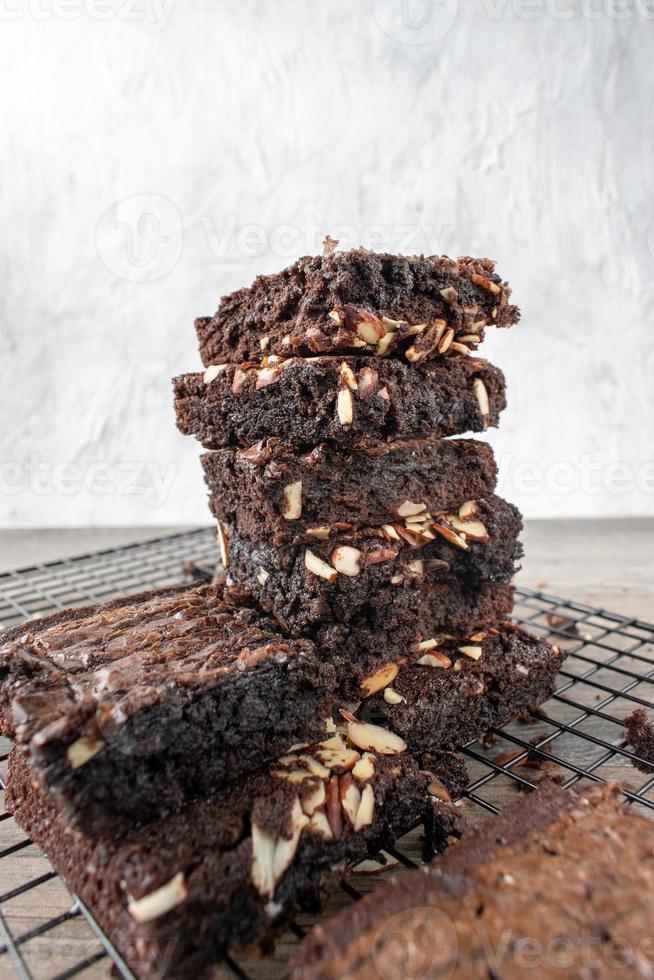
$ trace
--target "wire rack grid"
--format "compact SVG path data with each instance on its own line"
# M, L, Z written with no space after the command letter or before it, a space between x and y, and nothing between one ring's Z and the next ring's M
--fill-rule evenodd
M556 693L546 706L462 749L471 769L471 781L459 805L471 823L495 813L520 792L533 787L545 772L561 776L568 787L580 780L620 779L627 802L654 817L654 772L627 747L623 718L639 707L654 721L654 625L521 587L517 592L514 618L537 634L551 638L568 651ZM129 979L132 974L82 903L69 892L48 861L26 837L0 803L0 977L18 976L23 980L64 980L69 977L104 978L112 971ZM0 626L5 627L69 606L100 601L183 579L183 562L210 567L215 559L215 543L211 529L198 529L123 547L0 574ZM299 914L277 945L274 955L263 960L227 958L216 970L216 977L283 978L299 941L317 918ZM353 872L343 878L340 889L328 899L323 915L331 915L393 873L396 867L413 867L420 862L420 828L416 828L387 852L388 869L376 875ZM3 779L10 743L0 739L0 789L4 789Z

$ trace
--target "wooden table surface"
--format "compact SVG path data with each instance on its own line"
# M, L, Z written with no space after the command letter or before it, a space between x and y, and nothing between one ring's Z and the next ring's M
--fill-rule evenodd
M649 622L654 622L654 520L596 521L557 520L528 522L524 534L526 556L518 580L519 584ZM20 936L59 916L60 924L20 945L24 963L33 977L49 980L89 958L88 966L77 975L98 980L110 976L110 962L78 909L71 912L71 897L59 878L47 877L36 888L21 892L22 885L50 872L50 865L33 845L23 846L24 836L10 818L0 823L0 851L16 846L15 853L0 860L0 896L16 890L14 896L0 904L0 948L3 928L9 928L13 936ZM101 529L97 530L0 531L0 570L133 542L160 534L163 528ZM461 809L472 822L485 818L488 806L501 806L517 793L512 778L502 775L485 783L489 769L487 759L503 765L520 750L520 744L548 737L552 730L545 718L532 726L510 726L511 735L488 748L475 745L470 769L480 788L475 792L476 803L466 799ZM560 758L591 769L604 778L618 778L637 791L647 780L625 760L575 736L573 731L559 736L546 748ZM297 940L291 933L284 936L273 959L239 961L248 975L267 980L284 977ZM611 746L623 744L624 729L592 716L583 729ZM602 693L581 683L574 685L576 704L603 705ZM547 715L574 728L580 713L549 702ZM351 875L350 880L361 892L370 889L393 870L377 875ZM415 832L398 845L399 853L412 860L418 856L419 832ZM521 777L536 781L542 768L518 759L515 766ZM605 708L605 713L620 720L631 706L618 699ZM327 905L327 915L351 901L344 892L338 890ZM15 976L8 956L0 954L0 978ZM651 656L654 671L654 649L648 645L640 650L641 656ZM299 925L310 926L312 919L300 915ZM220 966L216 976L234 976ZM588 665L581 664L575 674L582 674Z

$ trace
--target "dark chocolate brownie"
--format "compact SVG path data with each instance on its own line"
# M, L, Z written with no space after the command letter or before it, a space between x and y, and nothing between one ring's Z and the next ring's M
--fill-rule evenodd
M227 365L217 374L210 372L181 375L173 380L177 423L183 434L194 435L207 450L232 446L248 447L260 440L273 436L296 448L312 448L325 440L347 446L374 445L399 438L441 437L485 430L488 425L496 426L506 400L503 373L482 358L464 357L410 365L394 360L350 357L346 362L332 357L294 358L264 367L258 364Z
M402 872L327 923L317 925L299 950L293 980L375 980L405 977L490 978L586 978L649 977L654 971L650 929L654 915L654 862L652 858L652 823L633 808L621 807L619 787L603 784L582 785L570 791L548 781L480 828L470 829L460 843L435 860L429 871Z
M274 623L257 610L228 604L216 585L162 589L114 601L101 606L64 611L46 619L17 626L0 636L0 726L3 733L27 747L33 771L68 820L95 826L105 820L114 825L118 813L133 820L176 807L186 799L256 769L294 742L316 736L334 701L335 669L318 655L311 640L283 637Z
M631 746L635 754L640 757L640 761L632 760L634 766L644 772L651 772L654 768L654 726L648 719L644 709L639 708L625 718L623 723L627 730L628 734L627 744Z
M457 581L470 588L483 583L504 584L510 582L515 570L515 563L522 553L518 538L522 520L516 507L494 496L486 500L471 502L463 514L432 515L424 511L382 526L349 533L341 532L324 539L316 538L309 545L291 546L278 549L268 544L255 544L223 525L217 526L223 563L234 582L248 589L266 611L270 611L285 628L294 631L325 621L348 622L362 606L384 593L386 600L408 579L419 578L423 584Z
M493 261L466 257L454 260L444 256L406 256L374 253L364 248L305 257L275 275L259 276L252 285L222 298L215 316L199 318L195 323L204 365L256 359L263 353L289 356L350 352L410 358L441 357L459 345L474 349L483 339L485 326L510 326L519 320L519 309L509 304L510 288L495 274Z
M276 760L270 771L247 779L145 824L134 824L121 834L96 828L75 832L27 767L25 752L14 747L10 757L6 802L18 823L47 854L140 979L201 977L225 951L270 941L298 907L315 909L325 888L339 880L343 870L376 853L422 820L439 834L456 827L455 811L430 794L431 772L421 770L397 735L361 724L352 731L352 741L337 732L322 743L297 748ZM452 796L461 790L463 775L459 759L440 756L434 761Z
M345 450L324 442L309 452L300 453L272 438L244 450L225 449L205 454L202 458L212 512L222 522L239 527L239 532L252 541L268 542L276 546L309 542L330 527L349 530L398 521L398 511L415 510L422 503L429 513L458 509L461 502L493 494L498 471L489 445L474 440L413 440L389 442L371 449Z
M361 715L367 719L382 723L400 735L418 750L449 749L461 746L548 699L555 690L557 673L566 655L558 649L507 621L470 633L422 638L419 644L420 658L415 662L401 667L394 678L389 671L379 679L384 686L361 705Z

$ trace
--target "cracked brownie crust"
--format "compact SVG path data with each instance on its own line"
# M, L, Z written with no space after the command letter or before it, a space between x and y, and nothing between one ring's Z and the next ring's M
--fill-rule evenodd
M398 521L398 511L409 509L412 502L421 502L430 513L459 508L460 502L491 495L495 490L497 472L492 450L486 443L470 440L440 440L418 439L386 443L370 449L342 450L332 444L323 443L308 452L300 453L274 439L268 439L245 450L227 449L206 453L202 459L212 512L221 522L237 526L241 534L255 542L268 542L277 547L288 544L310 543L321 530L332 527L350 530Z
M362 247L348 251L305 257L277 274L258 277L252 285L222 298L215 316L198 318L195 324L204 365L259 359L262 353L286 356L351 353L389 356L408 359L445 356L453 343L474 349L483 339L486 326L509 327L519 319L518 308L509 304L510 289L495 272L492 260L465 257L454 260L444 256L405 256L374 253Z
M457 582L467 589L477 589L480 583L507 584L514 574L516 561L522 553L518 538L522 520L515 507L498 497L476 501L471 517L453 524L454 514L442 519L431 514L423 524L406 522L347 534L343 533L312 541L309 546L277 548L270 545L256 545L239 536L231 529L219 526L218 533L224 563L230 579L249 590L260 604L288 629L295 631L328 620L347 623L368 603L381 600L392 605L393 590L401 590L407 580L427 589L431 584ZM414 605L410 613L415 617L417 609ZM416 522L421 515L411 515Z
M591 976L601 978L648 976L654 968L651 950L651 924L654 911L654 870L651 823L632 808L621 806L618 786L590 783L568 791L549 781L480 828L468 829L460 843L433 862L430 872L404 872L330 921L317 926L301 946L293 975L294 980L329 980L346 976L351 980L379 980L380 975L391 977L427 975L459 978L520 977L532 972L541 977Z
M340 879L343 870L386 847L422 819L432 831L432 846L458 830L456 812L430 795L431 772L421 770L397 735L369 726L343 726L323 742L287 753L266 773L240 781L224 793L216 793L145 824L131 826L120 834L92 830L74 832L27 767L25 751L13 748L10 758L6 803L18 823L48 855L73 891L93 910L94 917L139 979L205 977L209 966L227 950L270 942L297 908L316 909L325 890ZM457 758L440 755L429 759L452 795L459 792L466 772Z
M318 655L311 640L283 637L275 623L255 609L230 605L215 585L156 590L94 607L68 611L15 628L0 636L0 722L2 732L27 748L34 773L71 822L115 825L119 815L136 820L180 805L184 800L257 768L292 743L317 735L333 702L336 681L334 668Z
M218 373L184 374L173 380L177 424L183 434L194 435L207 450L232 446L247 448L260 440L273 437L292 447L310 449L325 441L349 447L369 446L402 438L441 437L484 430L488 426L496 426L505 404L505 383L501 371L481 358L461 357L409 365L396 360L354 357L342 361L328 356L311 359L294 358L264 367L259 364L226 365Z
M420 642L418 661L401 668L389 685L362 704L362 715L395 731L419 751L431 748L448 749L463 745L548 699L555 691L556 677L565 656L559 649L508 622L504 622L471 632L425 638Z

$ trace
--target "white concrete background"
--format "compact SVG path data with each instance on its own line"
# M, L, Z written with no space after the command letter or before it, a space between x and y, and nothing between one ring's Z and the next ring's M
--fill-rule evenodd
M0 465L0 523L9 526L203 522L208 519L196 445L174 428L169 377L199 365L192 320L215 309L219 296L318 247L325 230L344 240L397 250L495 256L524 312L520 327L492 338L485 349L508 375L510 402L501 430L491 437L503 465L502 491L532 516L654 515L654 378L653 4L652 0L504 0L423 2L266 0L0 0L0 305L3 438Z

